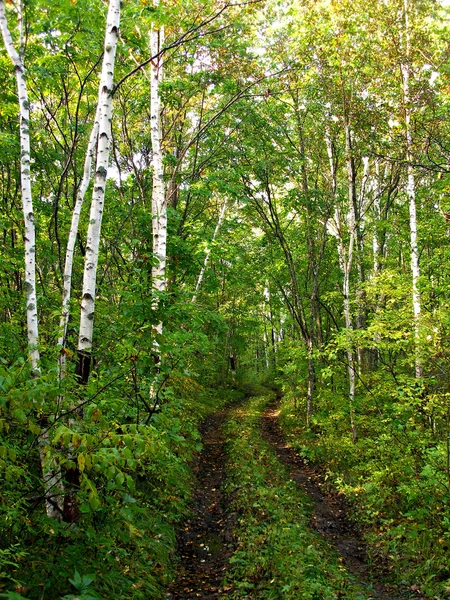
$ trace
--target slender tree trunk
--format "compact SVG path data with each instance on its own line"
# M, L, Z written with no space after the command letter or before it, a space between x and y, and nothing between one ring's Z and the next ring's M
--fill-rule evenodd
M277 365L277 337L274 325L274 315L272 307L272 296L267 282L267 285L264 291L264 295L267 301L269 310L267 317L270 323L270 337L271 347L272 363L274 371L276 373Z
M381 267L380 259L381 255L381 247L378 230L381 219L381 203L380 164L378 158L375 163L375 174L373 186L373 214L374 218L373 233L373 242L372 246L373 250L373 273L375 277L380 273Z
M314 346L313 339L309 338L307 342L308 352L308 377L307 400L307 408L306 423L309 428L311 424L311 420L314 410L314 402L316 383L316 378L314 356L313 352L314 350Z
M413 157L413 142L411 128L411 105L409 79L410 79L410 69L409 65L410 53L409 10L409 0L404 0L405 38L406 61L401 67L403 83L403 93L406 147L406 156L408 164L406 193L409 201L410 229L411 261L412 287L412 299L414 319L415 349L416 354L415 363L415 372L416 378L421 379L423 375L420 342L420 327L421 301L419 289L419 283L420 273L417 228L416 203L416 187L414 170L412 165Z
M167 252L166 248L167 236L167 200L165 191L164 176L162 138L161 109L160 86L163 79L163 57L159 54L164 44L164 27L152 25L150 33L150 48L152 56L157 56L150 64L151 108L151 133L153 178L152 187L152 218L153 240L153 252L156 262L152 269L152 284L154 295L153 304L154 308L158 309L160 294L166 290L166 266ZM155 358L156 363L160 361L160 355L159 344L157 339L154 344ZM161 320L156 327L157 336L162 336L163 325ZM158 8L159 0L154 0L153 5Z
M349 335L353 328L350 306L350 275L352 266L356 233L354 220L352 219L353 212L350 207L350 223L349 221L350 237L347 251L345 247L337 193L337 177L332 142L328 133L326 139L332 182L332 187L335 205L334 220L335 230L334 234L337 238L338 255L340 266L343 276L343 303L345 326ZM355 420L354 405L356 382L356 363L353 351L351 339L347 340L347 354L349 389L349 404L350 422L353 442L356 442L357 436L357 432Z
M306 215L308 257L310 269L312 276L312 287L309 299L309 321L306 341L308 357L308 375L307 398L306 423L309 428L314 409L316 382L316 375L314 355L314 349L317 342L316 328L318 307L318 284L319 266L316 260L316 254L315 233L312 226L313 213L311 209L311 204L308 180L308 173L306 167L306 155L302 123L297 111L297 125L299 137L301 158L301 174L302 190L306 199L307 206Z
M192 304L196 301L198 291L200 287L208 264L211 251L210 247L206 249L205 254L204 262L198 278L194 294L192 298ZM225 200L219 215L219 218L216 225L211 242L212 244L216 238L224 218L227 206L227 200Z
M93 193L87 237L81 308L80 329L79 333L77 374L81 382L87 383L89 376L92 360L92 345L96 290L96 281L102 220L104 205L107 173L111 143L112 97L115 60L119 32L120 16L120 0L110 0L108 10L105 38L104 52L98 101L99 118L97 151Z
M19 6L20 50L17 52L8 26L4 1L0 0L0 26L6 50L13 64L15 73L19 103L20 133L20 148L21 154L20 171L22 204L25 230L24 234L25 256L25 276L24 287L27 295L26 308L28 344L30 362L34 376L40 376L38 338L38 316L36 286L36 269L35 224L32 197L30 165L30 140L29 129L30 111L23 54L23 40L21 2Z
M83 177L78 191L75 206L73 210L66 251L63 285L63 289L62 312L60 320L60 331L58 341L58 347L60 348L59 365L59 376L60 380L64 379L66 367L66 356L64 349L66 342L67 330L70 313L70 306L74 252L77 236L81 211L88 186L91 178L92 162L94 156L98 138L99 124L99 105L98 105L93 126L91 132L85 158Z
M30 146L29 123L30 117L29 104L23 53L24 47L22 9L22 3L18 7L18 19L20 35L20 50L17 52L8 26L4 1L0 0L0 27L7 52L14 66L19 102L21 165L20 166L22 203L25 229L24 235L25 255L25 278L24 287L27 295L26 306L28 349L32 373L32 377L38 378L40 374L40 366L37 299L36 288L36 238L32 196L30 162ZM43 477L44 494L46 499L46 512L51 519L60 520L61 516L61 480L56 462L51 449L46 420L42 424L43 430L39 438L39 451Z
M264 325L264 349L265 365L266 371L268 371L270 367L269 356L269 338L267 330L267 315L263 311L262 318Z
M361 192L358 199L356 184L356 172L351 129L347 117L345 117L346 155L346 162L348 182L349 210L348 217L350 230L354 231L355 241L355 246L354 251L358 277L358 284L356 290L357 309L356 314L356 328L359 330L364 329L366 321L365 306L365 294L363 289L363 285L365 280L365 272L363 258L363 237L361 227L361 208L367 181L368 162L365 166L361 187ZM361 372L366 361L365 351L359 346L357 350L359 372Z
M375 172L372 177L370 187L372 195L373 215L372 235L373 269L372 271L373 277L377 277L381 271L382 245L380 240L379 233L381 218L381 179L380 162L377 158L374 165L375 167ZM371 350L371 368L376 370L379 359L378 343L381 338L381 334L377 333L375 336L376 346ZM377 311L380 304L380 298L377 294L376 307Z

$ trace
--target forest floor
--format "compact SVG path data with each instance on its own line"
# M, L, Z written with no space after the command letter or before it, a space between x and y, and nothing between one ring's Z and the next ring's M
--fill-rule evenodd
M356 526L348 517L348 508L343 497L333 491L325 484L324 473L310 464L306 463L286 441L278 421L279 412L276 403L271 403L265 410L261 430L263 438L275 449L278 459L289 468L291 478L309 497L313 503L313 513L310 526L330 542L342 558L343 563L349 572L353 574L357 581L371 589L371 597L386 600L395 600L401 598L396 589L383 582L387 576L380 568L370 563L366 547L361 535Z
M207 600L241 597L258 599L259 595L235 595L232 577L230 585L223 585L230 559L236 550L237 542L233 535L238 516L226 491L227 469L230 459L226 452L226 438L224 428L232 409L224 409L206 419L202 427L203 449L194 466L196 485L190 516L178 533L178 550L179 562L174 583L170 586L167 598L171 600L185 600L196 598ZM278 423L278 412L275 400L266 407L262 416L259 434L271 447L279 462L285 466L291 478L309 498L312 508L312 515L309 526L331 545L351 578L366 592L356 596L367 599L395 600L403 597L394 588L384 583L386 577L382 570L370 564L362 537L347 515L347 508L342 498L325 487L323 475L320 471L305 463L287 443ZM345 592L332 597L346 598Z
M180 560L175 580L169 589L168 598L172 600L187 600L193 598L207 600L222 598L226 590L220 587L229 561L234 549L232 533L234 526L234 515L226 511L227 501L223 488L226 472L226 463L225 440L222 426L228 414L228 409L223 409L206 419L201 428L203 449L194 466L196 489L190 516L179 531L177 539L178 553Z

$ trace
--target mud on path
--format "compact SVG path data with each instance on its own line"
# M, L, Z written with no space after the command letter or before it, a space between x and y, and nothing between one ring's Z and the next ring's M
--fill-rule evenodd
M196 487L190 516L178 534L177 543L180 561L176 574L176 578L169 588L167 598L171 600L182 600L195 599L209 600L226 597L226 591L220 587L221 583L234 548L232 535L233 525L233 515L226 512L226 499L222 489L226 470L225 441L221 428L227 416L227 410L225 409L210 416L203 424L201 430L203 441L203 449L194 467Z
M390 587L383 582L383 573L369 566L365 544L355 525L348 519L345 504L337 493L325 493L323 489L323 474L317 469L305 463L292 447L288 445L278 422L278 416L279 412L275 402L266 408L261 426L263 438L274 447L279 460L289 468L291 477L311 499L313 503L313 515L311 521L311 526L331 543L342 557L343 563L356 580L370 590L368 598L378 598L384 600L397 600L401 597L396 589Z

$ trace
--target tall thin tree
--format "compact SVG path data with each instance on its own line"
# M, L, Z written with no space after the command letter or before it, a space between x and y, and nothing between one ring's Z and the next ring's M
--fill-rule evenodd
M92 361L92 353L96 290L96 278L99 254L101 228L104 206L107 174L111 144L111 129L113 98L113 83L116 51L119 37L120 13L120 0L109 0L104 49L104 53L98 99L99 115L98 138L93 193L87 237L83 282L78 350L77 374L83 383L88 382Z

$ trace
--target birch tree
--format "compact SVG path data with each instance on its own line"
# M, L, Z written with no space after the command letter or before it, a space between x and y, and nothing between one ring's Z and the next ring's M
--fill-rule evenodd
M60 329L58 341L58 347L60 348L59 363L59 379L64 378L66 366L66 354L64 350L66 343L67 331L70 313L70 307L72 284L73 262L75 247L78 231L80 217L86 193L91 179L92 161L94 157L98 139L99 123L99 106L98 104L93 126L91 132L86 153L82 180L78 191L75 205L72 216L66 251L63 281L63 287L62 310L60 321Z
M36 235L32 196L31 177L30 142L29 126L30 122L30 109L24 60L24 35L23 6L21 1L18 5L19 45L19 52L15 46L8 25L4 1L0 0L0 26L5 46L9 57L14 67L19 102L20 140L21 159L20 166L21 192L24 223L25 271L24 287L27 295L26 306L28 349L32 377L38 378L41 373L39 348L38 313L36 287ZM43 484L47 515L54 520L61 520L61 481L60 474L51 451L46 418L42 422L43 428L39 440L39 453L43 476Z
M356 380L356 363L351 341L350 336L353 329L353 322L351 317L350 300L350 277L354 255L354 248L355 244L356 230L353 211L350 206L349 215L349 236L348 249L345 245L343 229L339 205L338 194L337 175L335 159L332 140L329 132L326 132L326 139L327 153L329 159L332 193L334 201L334 223L330 223L330 231L336 237L340 269L341 269L343 277L342 289L344 317L347 334L347 365L349 385L349 404L350 422L353 442L357 440L357 432L355 420L354 407Z
M404 0L404 33L405 59L401 66L403 90L403 99L407 166L407 179L406 192L409 203L409 216L411 257L412 299L414 321L414 333L416 350L415 365L415 372L416 378L421 379L423 374L420 344L420 329L421 301L419 287L420 272L417 227L416 200L416 184L413 163L413 141L411 127L410 69L411 44L410 40L409 7L409 0Z
M30 162L30 135L29 131L30 109L24 60L25 45L22 1L18 5L18 21L20 41L18 52L15 46L8 25L4 0L0 0L0 26L5 47L9 57L14 67L19 104L20 134L20 149L21 153L20 168L22 206L24 222L25 262L25 288L27 297L26 306L28 344L29 357L33 376L37 377L40 375L39 352L38 313L36 287L36 235L32 196Z
M153 240L153 251L158 263L154 267L152 273L154 290L159 293L165 290L166 245L167 235L167 210L165 193L163 160L161 110L160 86L163 80L163 57L160 53L164 43L164 26L155 24L151 26L150 39L150 48L152 56L156 57L150 62L151 106L151 133L153 178L152 193L152 218ZM162 324L158 324L158 333L162 333ZM159 0L154 0L154 6L159 7Z
M88 381L92 360L93 329L94 321L96 289L96 279L100 244L101 226L104 207L106 182L111 144L111 129L113 98L112 94L116 51L118 42L120 18L120 0L110 0L108 7L104 52L98 98L98 139L92 201L87 236L81 307L80 328L79 332L77 374L81 381L85 383Z
M153 59L150 64L150 87L151 91L150 106L152 158L152 224L154 265L152 271L153 308L157 310L161 295L166 289L167 228L167 201L164 180L164 173L162 139L161 106L160 88L163 78L163 56L161 52L164 45L164 26L154 22L151 27L150 34L150 49ZM155 364L160 362L160 351L158 338L154 344ZM157 337L162 336L163 324L161 318L155 328ZM154 0L153 4L156 10L159 6L159 0ZM149 394L154 395L153 386Z

